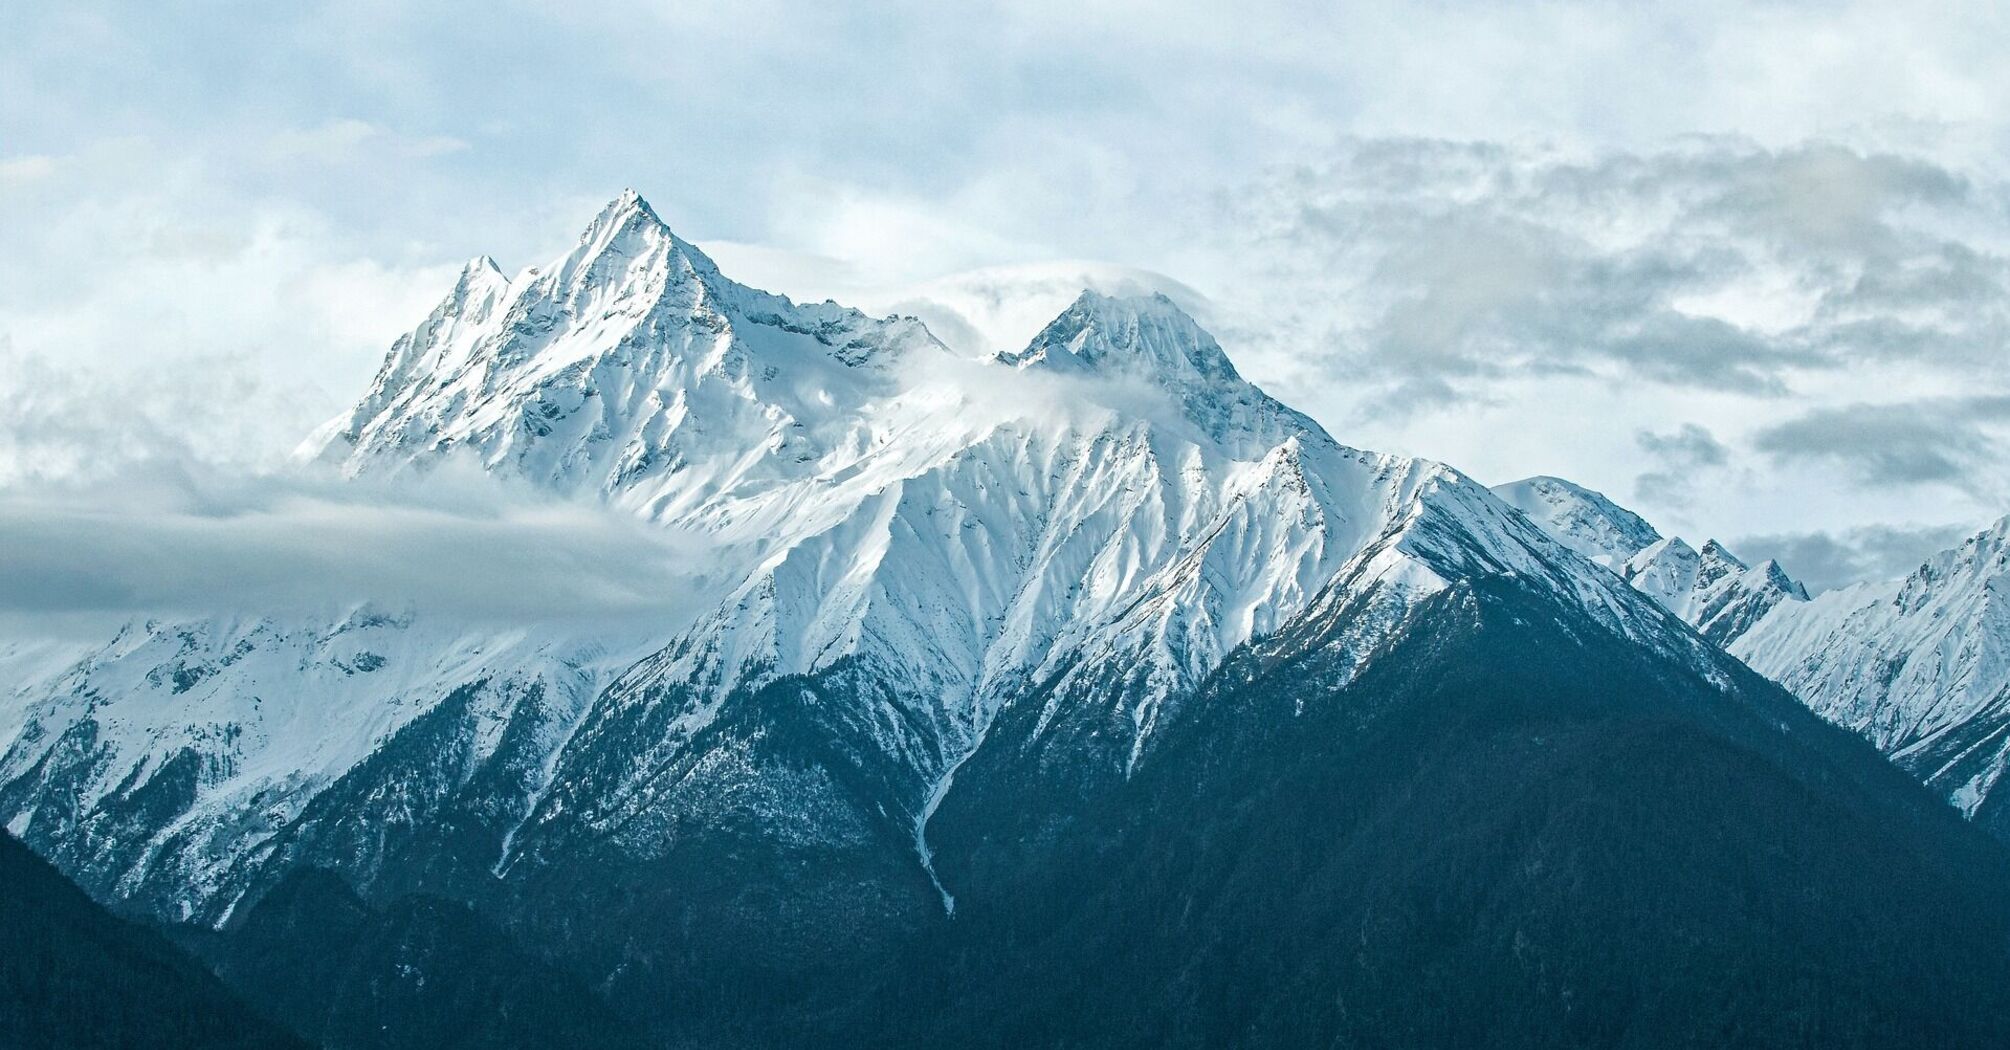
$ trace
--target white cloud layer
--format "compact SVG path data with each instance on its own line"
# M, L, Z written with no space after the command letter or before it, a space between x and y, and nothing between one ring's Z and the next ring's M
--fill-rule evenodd
M15 626L227 611L279 614L320 612L368 602L466 621L526 622L649 618L669 624L687 615L704 566L703 547L614 512L502 487L471 469L431 471L422 485L341 481L300 472L218 474L196 464L153 462L146 469L89 482L16 486L0 499L0 622Z

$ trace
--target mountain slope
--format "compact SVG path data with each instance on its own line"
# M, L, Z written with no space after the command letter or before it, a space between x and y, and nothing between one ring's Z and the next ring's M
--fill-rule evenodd
M404 898L378 911L359 899L340 878L315 868L295 871L220 932L183 932L191 944L240 995L330 1050L352 1047L500 1050L562 1046L640 1047L643 1040L581 981L523 949L458 903L431 898Z
M1232 662L1188 705L1193 714L1129 780L1089 800L1030 728L997 727L937 814L938 869L963 902L954 925L923 944L867 1027L891 1014L911 1026L905 1045L1294 1046L1771 1046L1994 1045L2006 1033L2004 856L1857 741L1821 723L1781 692L1721 656L1722 685L1586 622L1581 613L1496 577L1431 597L1356 676L1344 644L1350 613L1316 615Z
M2010 759L2010 558L2010 519L2004 519L1956 548L1936 555L1903 580L1858 585L1824 594L1804 605L1776 610L1734 643L1731 650L1758 670L1780 682L1825 717L1864 735L1979 823L2000 836L2010 837L2010 801L1996 791Z
M542 955L672 1046L819 1044L882 1032L990 1042L983 1016L1019 1010L978 986L979 963L944 968L928 1014L903 1013L897 991L935 981L932 959L1006 958L1033 973L1065 963L1050 927L1013 934L1006 916L1073 915L1090 975L1135 998L1137 1031L1154 1003L1220 1034L1241 1020L1194 1000L1258 980L1261 931L1283 931L1370 866L1341 865L1303 884L1254 882L1231 843L1268 839L1247 861L1301 874L1279 841L1327 849L1320 807L1419 796L1418 769L1459 769L1457 728L1494 711L1529 738L1618 702L1635 722L1672 721L1684 734L1664 769L1724 769L1726 749L1758 755L1708 813L1735 823L1726 840L1755 850L1776 825L1810 819L1804 862L1768 864L1738 900L1806 922L1801 878L1865 861L1873 873L1847 886L1844 927L1774 955L1720 911L1704 926L1751 975L1770 957L1808 967L1807 992L1773 987L1738 1019L1785 1001L1850 1040L1890 1031L1899 1006L1878 998L1853 1021L1829 1013L1855 991L1830 962L1841 952L1942 972L1931 937L1892 939L1859 914L1864 900L1898 898L1897 926L1947 935L1983 978L1998 974L1993 904L1952 921L1999 857L1959 824L1914 843L1950 886L1921 899L1884 857L1910 834L1870 819L1932 804L1863 748L1832 750L1819 725L1778 713L1781 700L1650 597L1446 465L1350 449L1240 377L1218 343L1167 299L1083 295L1020 352L960 359L913 322L790 301L735 284L631 194L606 208L564 257L510 277L479 259L427 321L397 343L365 399L309 442L309 457L350 477L423 479L457 461L654 523L688 550L692 577L679 611L601 632L563 624L469 625L415 612L142 624L72 664L15 682L0 773L0 811L101 897L227 929L309 869L332 869L375 911L417 895L455 902ZM1693 798L1638 799L1639 834L1570 837L1559 847L1632 859L1532 875L1528 894L1502 900L1501 927L1610 896L1624 922L1643 921L1625 881L1650 860L1670 862L1663 888L1724 886L1754 862L1735 851L1672 855L1656 839ZM1612 751L1573 729L1590 766L1486 762L1445 810L1464 814L1486 798L1639 791L1622 758L1656 740L1630 722ZM1180 973L1168 1000L1121 939L1147 912L1079 908L1131 894L1165 916L1189 910L1222 920L1168 923L1155 946ZM1051 1041L1115 1032L1035 983L1014 1026ZM1587 979L1646 981L1646 961L1705 976L1712 960L1665 929L1653 957L1598 960ZM1483 1002L1554 1019L1558 988L1506 983ZM1387 1013L1338 1030L1365 1042L1406 1040L1401 1018ZM1438 934L1398 925L1376 969ZM1978 992L1969 1024L1994 1033L1997 1001ZM1401 711L1417 732L1377 737L1382 710ZM1833 782L1852 794L1830 810L1803 796ZM1368 855L1394 841L1386 828L1353 840ZM1271 1014L1290 1014L1300 991L1278 991ZM1518 644L1555 659L1517 669ZM1682 986L1700 997L1724 990L1700 975ZM1136 855L1105 856L1101 842L1136 842ZM1591 1025L1631 1016L1601 1001ZM1545 942L1563 959L1584 933ZM1496 663L1510 689L1479 687Z
M1564 545L1596 563L1615 570L1639 552L1662 540L1661 534L1645 520L1596 491L1553 476L1536 476L1492 487L1495 494L1530 518Z
M1567 545L1615 568L1628 581L1761 673L1784 686L1820 715L1863 736L1985 829L2010 840L2010 797L1995 794L2010 760L2010 616L2002 596L2010 585L2005 549L2008 518L1956 548L1937 555L1903 580L1858 584L1812 598L1771 560L1750 568L1713 540L1697 551L1678 538L1662 539L1645 521L1597 493L1558 479L1533 478L1494 489ZM1626 545L1653 535L1648 545L1625 555Z
M156 932L110 914L9 834L0 835L0 989L0 1045L18 1048L114 1048L140 1046L167 1048L276 1048L308 1045L257 1015L204 968Z
M1697 550L1678 537L1663 538L1652 525L1602 494L1559 478L1539 476L1492 487L1494 492L1570 549L1616 572L1714 642L1727 645L1779 604L1807 601L1807 591L1772 560L1750 567L1713 539Z
M442 830L411 809L409 796L430 781L444 791L487 780L492 798L467 820L504 825L542 781L545 760L606 681L646 650L613 634L580 636L576 630L452 623L365 605L323 618L237 616L204 621L135 623L75 663L13 683L14 734L0 762L0 802L12 831L30 842L97 897L123 900L166 921L222 917L249 887L233 868L251 861L302 819L312 802L399 734L434 732L446 735L426 778L406 780L380 799L375 820L422 835ZM362 841L343 845L347 865L375 868L386 836L381 827Z

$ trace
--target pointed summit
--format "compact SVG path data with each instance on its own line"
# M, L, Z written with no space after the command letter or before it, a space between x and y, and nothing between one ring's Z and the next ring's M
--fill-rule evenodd
M1801 601L1808 601L1811 597L1804 585L1787 574L1783 567L1776 560L1768 558L1751 570L1766 586L1777 588L1791 597Z
M308 460L326 457L336 462L350 454L368 420L384 412L398 397L410 395L462 366L482 333L508 305L512 285L491 256L483 254L464 263L452 288L418 327L398 338L380 367L371 391L350 411L329 420L315 430L293 453L298 458Z
M552 265L532 275L537 287L525 305L533 310L540 299L558 305L561 311L577 318L610 311L631 316L666 297L685 305L714 297L727 285L713 261L695 246L677 237L642 196L630 188L609 202L584 229L572 251Z
M649 203L634 188L625 188L601 210L582 236L582 242L590 238L597 230L625 226L632 222L652 224L667 230L667 226Z
M1019 367L1039 365L1064 371L1214 384L1239 384L1243 380L1215 339L1162 292L1147 296L1112 297L1086 290L1021 352L1000 354L1000 361Z
M651 257L680 257L691 271L700 274L718 274L716 264L698 248L676 236L649 203L634 189L625 189L602 209L581 233L577 248L552 271L563 281L581 273L601 271L607 268L598 264L610 256L621 260Z
M465 282L473 276L493 274L501 277L502 271L491 255L483 254L470 259L463 267L461 271L461 280Z
M1540 475L1492 487L1492 491L1572 550L1607 568L1618 569L1637 553L1661 540L1659 532L1641 517L1594 490L1554 476Z
M436 308L435 316L455 316L467 318L477 323L485 319L507 292L510 282L493 258L485 254L469 260L462 268L454 286L445 300Z
M1004 365L1148 385L1171 397L1189 421L1221 440L1236 432L1274 442L1297 433L1329 443L1332 439L1310 418L1281 404L1241 376L1215 338L1166 295L1113 296L1086 290L1019 352L998 354L994 360Z
M771 461L786 463L763 476L773 479L815 462L831 436L813 433L812 422L891 391L886 367L906 353L941 349L917 321L877 320L833 304L799 304L729 280L702 251L675 235L640 194L628 189L604 206L565 255L508 281L485 255L464 266L455 291L427 323L398 341L370 393L349 413L316 435L316 455L332 456L346 471L395 470L460 451L480 457L484 466L559 487L635 488L642 478L674 488L669 476L688 463L728 447L735 453L719 484Z
M1695 549L1679 536L1671 536L1658 541L1640 550L1618 567L1621 576L1638 589L1645 591L1672 608L1679 598L1692 588L1701 557Z
M1734 555L1716 539L1712 538L1704 543L1699 552L1702 557L1726 562L1740 570L1747 568L1744 562Z

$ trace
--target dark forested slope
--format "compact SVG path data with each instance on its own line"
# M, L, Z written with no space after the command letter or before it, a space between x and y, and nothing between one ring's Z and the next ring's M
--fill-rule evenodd
M198 963L156 931L107 912L12 836L0 831L0 1045L9 1048L201 1048L205 1050L302 1047L306 1044L257 1015Z

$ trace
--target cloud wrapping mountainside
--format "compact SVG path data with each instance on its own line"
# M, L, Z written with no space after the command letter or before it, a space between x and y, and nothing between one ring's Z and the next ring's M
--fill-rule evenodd
M184 462L87 484L45 485L8 492L0 506L0 622L40 629L69 618L144 616L240 611L274 614L320 612L366 601L472 621L533 622L618 617L674 621L705 561L701 543L602 508L497 483L473 470L438 470L419 483L395 481L350 483L307 472L224 476Z

